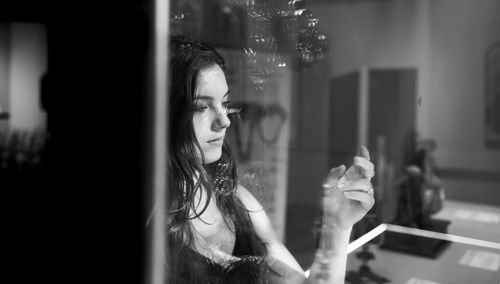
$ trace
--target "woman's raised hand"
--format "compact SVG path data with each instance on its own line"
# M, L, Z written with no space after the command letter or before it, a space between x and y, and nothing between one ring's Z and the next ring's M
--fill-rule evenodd
M375 201L373 195L373 188L370 181L374 174L374 165L370 161L369 152L366 147L361 145L358 156L354 156L354 163L347 171L344 165L331 169L324 181L323 186L325 194L323 201L324 211L324 216L323 225L329 226L342 229L349 229L357 222L362 219L367 212L371 209Z

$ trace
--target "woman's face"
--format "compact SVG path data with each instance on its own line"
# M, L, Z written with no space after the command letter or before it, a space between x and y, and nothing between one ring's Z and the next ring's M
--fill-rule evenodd
M193 123L195 135L203 151L204 155L205 163L212 163L216 161L221 157L222 151L222 147L226 130L230 126L230 121L227 115L227 108L229 91L223 70L216 64L201 71L198 76L195 92L195 112L193 118Z

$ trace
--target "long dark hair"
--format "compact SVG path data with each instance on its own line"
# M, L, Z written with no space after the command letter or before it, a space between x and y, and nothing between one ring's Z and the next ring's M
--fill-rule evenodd
M223 57L213 48L201 42L191 40L184 36L170 36L170 83L168 167L168 189L167 237L168 241L167 278L171 283L260 283L262 270L268 268L266 260L267 250L266 245L258 236L253 228L248 211L236 195L237 185L237 170L234 158L227 143L223 144L221 159L209 165L205 163L202 149L196 138L193 125L193 116L195 112L195 90L199 74L204 69L217 65L225 72L225 63ZM216 203L226 222L232 219L235 229L236 241L233 255L242 257L241 260L224 267L203 256L194 250L194 231L189 220L199 218L207 208L214 195ZM196 194L206 194L206 204L199 204Z
M225 64L222 56L213 48L201 42L191 40L183 36L170 36L170 100L169 119L168 176L169 188L167 197L168 207L168 217L167 221L170 255L171 261L183 257L181 247L193 247L193 232L189 221L198 217L206 210L213 195L215 194L217 206L225 217L233 218L234 214L239 214L244 207L235 195L237 180L237 173L234 159L227 144L223 145L221 158L214 163L205 164L202 149L196 138L192 121L195 110L195 92L198 76L202 70L217 65L225 71ZM206 194L206 204L198 204L194 197L198 194ZM175 265L170 269L176 269Z

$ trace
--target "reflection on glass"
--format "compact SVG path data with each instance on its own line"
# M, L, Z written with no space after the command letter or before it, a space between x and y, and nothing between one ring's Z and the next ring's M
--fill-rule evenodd
M495 123L495 55L492 51L500 33L499 2L494 0L481 0L480 4L466 0L412 1L288 1L221 1L172 1L171 21L173 34L185 34L212 43L227 60L226 78L234 108L239 110L233 117L226 139L239 166L238 179L263 205L278 235L304 270L311 268L319 242L322 214L322 179L331 167L341 164L349 166L359 145L367 145L375 168L374 184L376 204L354 227L351 236L352 245L366 238L366 233L381 230L380 224L399 225L422 230L493 242L500 237L490 226L498 224L496 210L500 205L500 154L495 147L494 127ZM350 258L360 253L380 283L389 280L394 283L417 283L421 280L446 283L446 274L427 280L403 270L377 269L380 240L395 237L385 233L374 241L353 251ZM479 246L434 237L421 245L429 252L440 252L438 259L460 247L465 258L477 259L477 254L471 253L466 257L466 246ZM401 265L418 266L411 257L401 259ZM392 249L402 244L397 238L391 241ZM360 264L359 260L349 271L356 271ZM443 266L443 270L456 268L461 266Z
M297 61L296 70L289 67L279 70L273 67L289 66L277 61L274 50L260 50L271 46L254 47L256 62L248 62L242 50L221 46L221 53L208 44L183 34L176 34L170 37L170 50L168 176L169 187L167 203L168 280L175 282L229 282L233 283L304 282L303 269L283 243L286 214L287 172L290 129L291 97L294 72L304 67L299 64L304 58L296 54L295 50L304 51L304 47L282 51L283 58ZM334 168L318 179L322 202L321 231L318 235L319 245L309 276L314 283L337 282L344 279L346 250L353 224L363 218L374 205L374 191L370 181L374 174L374 167L367 147L360 147L351 163ZM251 194L256 190L267 193L262 204L254 197L261 193ZM274 16L274 10L262 4L262 8ZM228 142L235 142L236 155L232 155L231 146ZM305 59L307 64L314 63L310 53ZM244 184L258 187L246 188ZM234 135L233 141L228 138Z
M350 246L351 252L348 259L348 272L346 276L346 283L460 283L497 283L500 278L500 243L484 241L476 239L452 235L388 224L382 224L364 237L363 241L356 241L356 246ZM433 244L441 241L442 245L430 254L413 249L416 244ZM388 243L397 238L406 240L406 247L387 247Z

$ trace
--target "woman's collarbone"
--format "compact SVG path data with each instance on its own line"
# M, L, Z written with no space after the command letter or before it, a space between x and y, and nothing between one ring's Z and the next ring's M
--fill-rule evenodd
M209 206L206 209L200 216L191 220L191 224L194 228L197 241L199 246L197 249L208 250L210 245L218 245L223 252L231 254L233 250L236 236L235 235L234 224L230 218L225 218L215 204L215 202L210 202Z

